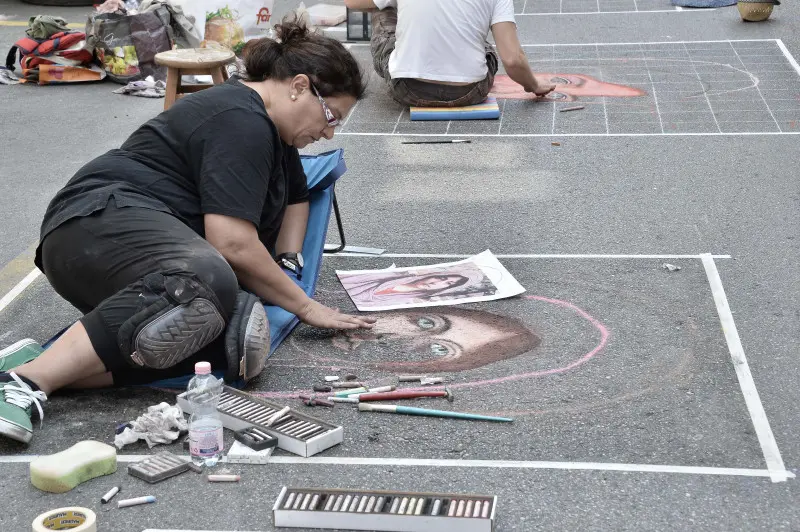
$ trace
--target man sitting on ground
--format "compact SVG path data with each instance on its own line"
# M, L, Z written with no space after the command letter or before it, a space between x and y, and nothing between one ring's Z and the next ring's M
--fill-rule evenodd
M392 97L400 103L411 106L436 107L455 107L478 104L484 101L491 90L498 67L498 58L493 46L486 40L491 29L503 65L510 78L519 84L528 92L543 96L552 91L555 85L537 82L518 39L512 0L345 0L346 6L352 10L372 11L372 31L371 46L374 68L388 83Z

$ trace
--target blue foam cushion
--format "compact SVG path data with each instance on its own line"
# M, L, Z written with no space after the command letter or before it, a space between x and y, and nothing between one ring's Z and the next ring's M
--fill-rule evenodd
M672 5L684 7L705 8L714 8L730 6L736 4L738 0L671 0Z
M499 119L500 115L500 109L495 97L489 97L483 103L469 106L449 108L410 107L410 120L415 121L470 120L482 120Z

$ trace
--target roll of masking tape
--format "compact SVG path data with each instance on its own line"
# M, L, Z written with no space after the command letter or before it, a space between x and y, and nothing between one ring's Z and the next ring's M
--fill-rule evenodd
M32 528L33 532L65 531L78 532L97 532L96 514L90 509L79 507L65 507L46 512L35 518L32 524Z

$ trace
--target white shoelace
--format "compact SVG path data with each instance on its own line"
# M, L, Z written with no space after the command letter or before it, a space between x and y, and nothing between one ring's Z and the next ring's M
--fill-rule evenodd
M29 385L23 381L13 372L8 373L19 386L4 386L5 400L7 403L12 404L21 408L26 409L34 403L37 407L40 419L40 428L43 421L43 410L41 405L41 401L46 401L47 397L45 393L39 390L35 391L31 389Z

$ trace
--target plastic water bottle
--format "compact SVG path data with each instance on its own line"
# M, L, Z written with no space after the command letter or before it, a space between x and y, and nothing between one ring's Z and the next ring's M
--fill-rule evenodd
M207 362L198 362L195 366L195 375L189 383L187 391L187 399L192 407L192 413L189 419L189 435L191 460L198 465L212 467L216 465L221 457L224 449L223 434L223 426L217 408L222 390L222 382L211 373L211 365Z

